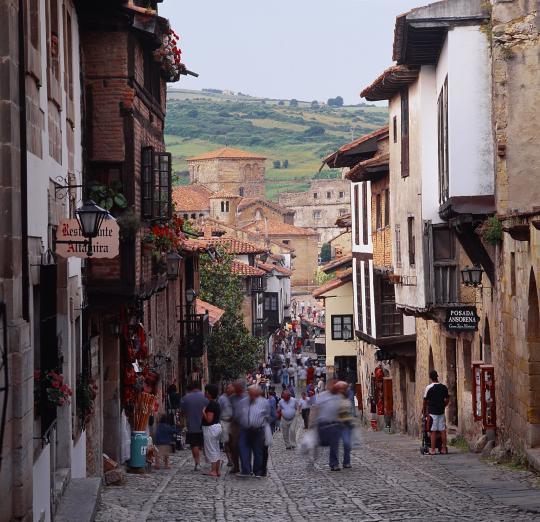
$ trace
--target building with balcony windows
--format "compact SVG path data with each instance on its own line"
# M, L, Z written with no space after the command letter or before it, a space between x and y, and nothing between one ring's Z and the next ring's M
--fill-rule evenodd
M493 280L493 264L487 249L474 232L478 224L494 211L494 192L491 87L491 64L490 45L483 28L490 18L489 11L481 0L466 2L450 0L414 9L397 18L394 42L394 58L397 64L384 71L361 95L368 100L389 100L389 191L391 236L393 245L391 279L395 288L395 303L400 311L416 319L417 336L415 378L421 387L428 382L428 371L435 368L449 388L452 399L447 412L448 422L453 429L472 437L481 432L471 413L470 361L483 358L482 337L472 331L459 333L446 326L449 311L475 305L475 293L460 285L460 269L472 263L482 264L489 279ZM417 393L410 406L418 417L421 409L421 394Z

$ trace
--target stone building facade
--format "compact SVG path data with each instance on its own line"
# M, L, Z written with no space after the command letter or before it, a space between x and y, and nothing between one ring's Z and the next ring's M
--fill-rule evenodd
M492 0L492 35L493 120L495 132L495 167L497 216L502 223L504 232L500 242L495 248L495 266L496 274L493 303L489 295L484 295L483 304L486 311L485 327L489 336L492 362L495 366L500 383L497 392L498 432L502 441L510 444L516 452L526 453L530 462L540 469L540 315L539 307L540 289L540 189L539 178L540 152L537 144L540 133L540 92L536 87L540 73L539 52L540 48L538 3L533 2Z
M337 219L349 212L350 200L350 189L348 180L336 179L331 180L311 180L309 189L304 192L280 193L278 199L280 205L295 212L294 222L295 226L311 228L318 232L320 244L326 243L341 233L335 223Z
M79 45L79 18L74 1L51 0L46 2L8 1L0 3L0 13L5 23L5 37L1 43L3 89L0 95L1 118L4 123L2 146L4 161L0 171L0 208L5 217L0 237L0 328L7 341L0 335L1 352L6 355L9 390L2 447L2 467L0 471L0 488L3 500L0 515L3 520L50 520L59 503L63 488L71 478L86 477L87 433L76 411L77 381L83 369L83 286L80 259L54 258L55 235L61 220L73 217L82 195L82 126ZM62 375L65 383L73 390L72 403L56 408L35 391L42 376L51 370ZM0 392L0 401L6 401L6 390ZM2 374L0 387L6 386Z
M195 157L187 158L191 184L199 184L203 185L213 192L225 191L229 193L243 197L264 197L265 191L264 183L266 158L258 154L228 147L224 148Z

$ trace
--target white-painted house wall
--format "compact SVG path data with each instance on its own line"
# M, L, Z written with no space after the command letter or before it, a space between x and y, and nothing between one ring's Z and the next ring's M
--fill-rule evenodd
M464 26L455 28L449 31L441 57L437 66L437 94L441 90L444 79L448 74L449 138L449 196L484 195L494 195L492 116L491 111L491 59L488 39L478 26Z
M68 198L65 190L55 192L49 190L51 181L65 185L69 174L73 176L72 182L77 185L82 185L82 132L79 36L76 10L70 0L65 0L65 6L71 17L72 25L74 149L74 159L73 172L68 171L68 150L66 126L67 95L64 89L64 21L62 17L62 3L59 1L59 59L62 100L61 124L62 136L62 160L61 165L49 155L48 102L47 93L47 37L45 9L45 0L39 2L40 10L40 33L42 81L39 92L39 103L44 115L44 128L42 134L43 153L41 158L29 152L27 156L28 170L28 236L40 239L44 250L54 251L54 245L49 242L49 198L62 197L66 204L64 217L68 217ZM76 355L74 350L80 347L80 339L75 339L82 334L73 327L74 320L79 316L82 294L81 263L80 259L70 258L68 262L68 278L76 283L68 285L67 303L60 306L68 313L58 315L58 332L61 337L61 350L64 362L63 371L67 384L75 391L70 405L59 409L57 435L59 450L55 466L60 467L70 467L72 477L86 477L86 438L83 432L74 445L71 430L72 411L75 406L76 373L75 368ZM50 446L46 445L34 462L33 473L33 508L34 520L40 520L41 513L45 513L45 520L51 520L50 505L51 458ZM77 205L81 205L82 193L80 187L77 191Z

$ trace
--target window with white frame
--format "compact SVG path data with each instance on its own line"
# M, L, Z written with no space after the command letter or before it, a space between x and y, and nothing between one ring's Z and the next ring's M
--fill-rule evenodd
M353 337L353 315L333 315L331 323L331 330L332 340L351 340Z

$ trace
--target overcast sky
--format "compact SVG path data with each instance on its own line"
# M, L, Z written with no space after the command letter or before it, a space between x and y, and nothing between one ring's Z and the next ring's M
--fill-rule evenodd
M346 103L359 103L359 91L368 84L391 63L393 34L395 16L417 6L427 4L427 0L166 0L160 6L160 14L170 19L173 29L180 34L184 62L189 69L199 73L200 78L183 77L175 86L192 89L211 88L228 89L258 96L289 99L322 100L339 95L343 96Z

